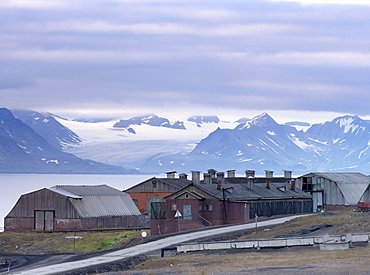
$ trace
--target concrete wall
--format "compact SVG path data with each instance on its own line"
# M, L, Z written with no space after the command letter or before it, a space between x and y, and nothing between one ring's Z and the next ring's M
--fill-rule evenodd
M348 234L340 236L331 236L327 235L323 236L309 237L284 238L266 239L256 240L234 241L212 242L198 243L182 244L177 246L177 252L188 252L192 251L213 250L238 249L249 249L274 248L283 247L302 246L327 245L332 244L336 246L332 249L343 249L345 243L347 248L350 247L349 242L353 243L357 242L362 243L370 243L370 233L360 233L358 234Z

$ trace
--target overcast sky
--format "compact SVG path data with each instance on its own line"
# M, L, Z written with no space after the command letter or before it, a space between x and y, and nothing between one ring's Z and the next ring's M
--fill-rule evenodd
M341 114L356 114L364 118L370 118L370 1L338 1L331 0L295 1L231 0L225 1L162 0L0 0L0 101L2 106L11 109L19 108L53 112L72 118L80 116L127 116L152 113L175 116L209 115L249 117L265 112L284 121L305 120L325 121Z

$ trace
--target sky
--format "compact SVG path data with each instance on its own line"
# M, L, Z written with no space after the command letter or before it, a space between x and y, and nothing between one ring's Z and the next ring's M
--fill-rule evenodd
M343 114L354 114L364 118L370 118L370 15L370 1L308 0L297 1L289 0L232 0L226 1L160 0L0 0L0 107L52 112L69 118L84 117L116 117L127 118L134 115L154 114L176 117L199 115L216 115L233 118L251 117L266 111L279 122L295 121L322 122Z

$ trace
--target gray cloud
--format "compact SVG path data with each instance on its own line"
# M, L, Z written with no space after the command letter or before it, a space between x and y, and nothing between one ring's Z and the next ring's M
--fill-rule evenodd
M221 107L242 113L246 106L263 111L267 109L282 110L322 111L370 115L366 102L369 98L370 38L368 34L370 5L308 5L292 1L165 1L120 1L116 0L72 1L15 1L5 0L0 3L0 89L5 107L14 108L46 108L50 111L57 109L99 108L103 109L120 108L138 110L154 108L179 111L181 106L196 113Z

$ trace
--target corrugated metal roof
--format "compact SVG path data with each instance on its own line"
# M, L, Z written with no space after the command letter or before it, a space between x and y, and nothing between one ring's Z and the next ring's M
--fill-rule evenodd
M71 202L75 207L78 212L82 218L99 217L107 217L141 215L140 211L139 211L129 195L124 193L120 196L110 195L90 195L84 196L82 200L76 200L72 199Z
M335 182L345 198L346 204L352 205L356 205L359 201L368 187L370 183L370 177L360 173L311 173L314 175L325 178L331 181Z
M59 185L55 186L56 188L64 190L79 196L90 195L118 195L122 192L121 191L109 186L104 184L105 185Z
M48 189L68 197L78 212L81 218L102 217L131 216L142 215L128 193L125 193L106 185L97 185L93 186L56 186Z
M46 188L49 190L60 194L64 196L66 196L72 198L78 199L82 199L82 197L70 192L60 188L57 186L53 186L55 187Z

